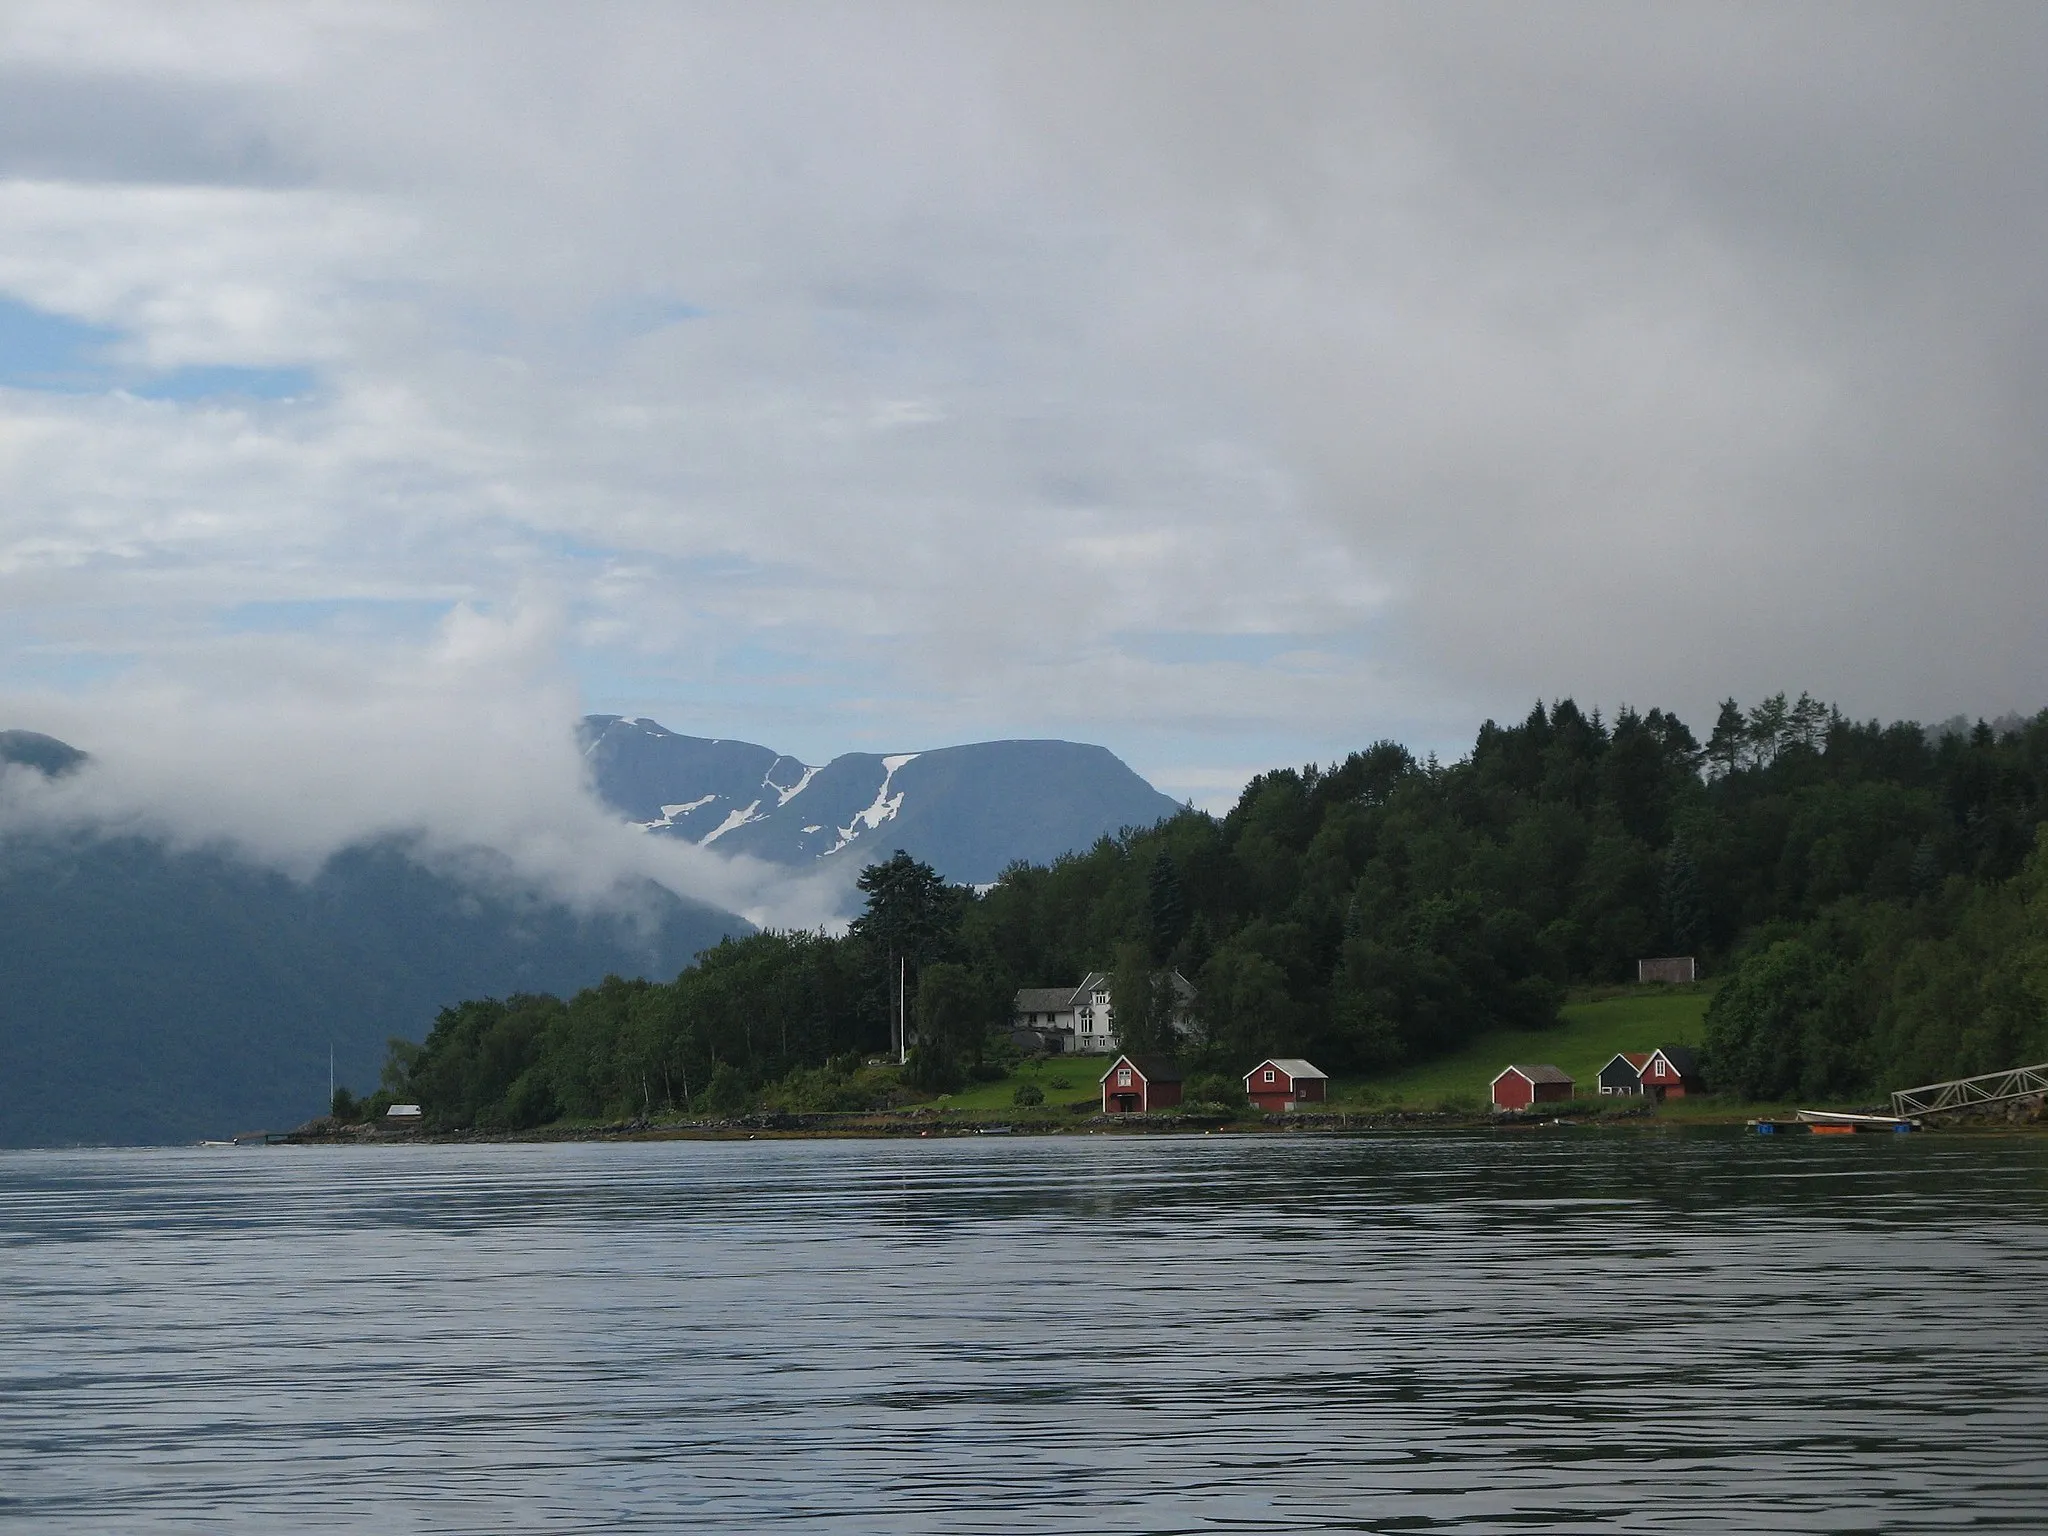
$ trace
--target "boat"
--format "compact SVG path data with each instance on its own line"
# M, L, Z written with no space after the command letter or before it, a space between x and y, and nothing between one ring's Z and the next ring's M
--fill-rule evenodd
M1797 1111L1797 1118L1813 1132L1819 1134L1852 1134L1866 1132L1906 1133L1920 1129L1920 1123L1916 1120L1895 1116L1813 1110Z

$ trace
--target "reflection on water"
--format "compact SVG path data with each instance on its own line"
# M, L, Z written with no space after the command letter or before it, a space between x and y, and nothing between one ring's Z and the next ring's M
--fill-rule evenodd
M2048 1144L2024 1139L1639 1137L1570 1131L1501 1137L1086 1139L0 1153L0 1524L46 1530L790 1530L898 1532L2040 1530L2048 1425L2039 1376L2048 1324Z

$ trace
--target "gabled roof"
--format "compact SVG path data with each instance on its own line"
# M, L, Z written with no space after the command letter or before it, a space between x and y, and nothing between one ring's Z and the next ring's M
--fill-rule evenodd
M1297 1058L1269 1058L1256 1065L1243 1076L1247 1082L1264 1067L1270 1066L1286 1074L1289 1078L1294 1080L1315 1079L1327 1080L1327 1075L1305 1059Z
M1639 1078L1652 1053L1644 1052L1618 1052L1599 1068L1598 1076L1605 1078L1617 1062L1626 1067L1632 1076Z
M1017 991L1013 1005L1014 1010L1020 1013L1053 1012L1067 1011L1075 1006L1076 988L1024 988Z
M1020 1012L1062 1011L1091 1006L1093 992L1110 990L1114 976L1108 971L1097 970L1087 973L1076 987L1024 988L1018 990L1013 1001L1013 1010ZM1190 982L1177 971L1168 971L1166 975L1180 1004L1192 1002L1197 992Z
M1572 1084L1574 1079L1552 1064L1511 1064L1491 1081L1497 1083L1501 1078L1511 1073L1519 1074L1532 1083L1553 1083Z
M1685 1077L1699 1076L1696 1056L1691 1048L1684 1046L1664 1046L1658 1048L1658 1052L1650 1054L1662 1054L1675 1071ZM1649 1059L1646 1054L1645 1063Z
M1136 1056L1124 1055L1117 1058L1097 1081L1106 1082L1119 1066L1128 1065L1149 1083L1180 1082L1184 1078L1179 1064L1174 1058L1162 1055L1150 1055Z

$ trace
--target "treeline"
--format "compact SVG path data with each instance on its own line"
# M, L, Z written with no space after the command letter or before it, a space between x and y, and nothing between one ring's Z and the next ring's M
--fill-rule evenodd
M844 938L774 933L722 944L669 984L612 980L566 1001L541 996L477 1001L444 1011L423 1046L395 1048L387 1090L416 1097L438 1124L529 1125L558 1117L733 1109L767 1095L796 1107L857 1107L875 1092L858 1063L893 1044L901 976L916 1086L941 1089L982 1069L1015 987L1074 983L1091 968L1114 971L1119 1030L1138 1046L1163 1038L1168 1003L1155 978L1177 968L1198 987L1199 1065L1232 1066L1268 1053L1305 1054L1333 1072L1375 1072L1451 1050L1486 1028L1551 1024L1567 984L1625 981L1642 955L1689 952L1729 979L1710 1010L1709 1069L1748 1095L1851 1093L2042 1054L2048 956L2041 934L2045 854L2031 854L2048 810L2048 714L1959 733L1851 720L1807 697L1776 696L1746 711L1728 701L1704 744L1672 713L1537 705L1520 724L1483 726L1468 756L1448 766L1384 741L1337 764L1262 774L1221 819L1191 810L1044 867L1017 865L979 896L901 855L862 874L866 909Z

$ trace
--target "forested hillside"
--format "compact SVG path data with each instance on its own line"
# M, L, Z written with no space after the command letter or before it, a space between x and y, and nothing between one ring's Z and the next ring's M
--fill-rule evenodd
M1730 700L1704 744L1673 714L1622 709L1611 721L1564 700L1507 727L1486 723L1467 758L1446 766L1384 741L1337 764L1261 775L1222 819L1188 811L1046 866L1014 866L983 896L945 884L905 855L866 871L867 912L846 938L766 934L723 945L671 985L614 982L565 1003L536 996L446 1010L416 1061L396 1061L393 1088L417 1093L442 1122L529 1124L556 1116L737 1103L775 1082L788 1100L830 1103L849 1092L851 1063L891 1039L891 981L904 957L917 1029L912 1078L937 1087L970 1070L1015 986L1067 982L1098 966L1117 970L1119 1027L1140 1045L1159 1033L1140 978L1176 966L1198 984L1204 1057L1225 1068L1269 1052L1305 1053L1331 1071L1368 1073L1445 1052L1486 1028L1550 1023L1567 983L1625 980L1644 954L1694 953L1728 981L1710 1014L1709 1070L1744 1093L1850 1093L2044 1054L2048 967L2048 853L2033 851L2048 807L2048 715L1965 731L1853 722L1811 700L1778 696L1746 712Z

